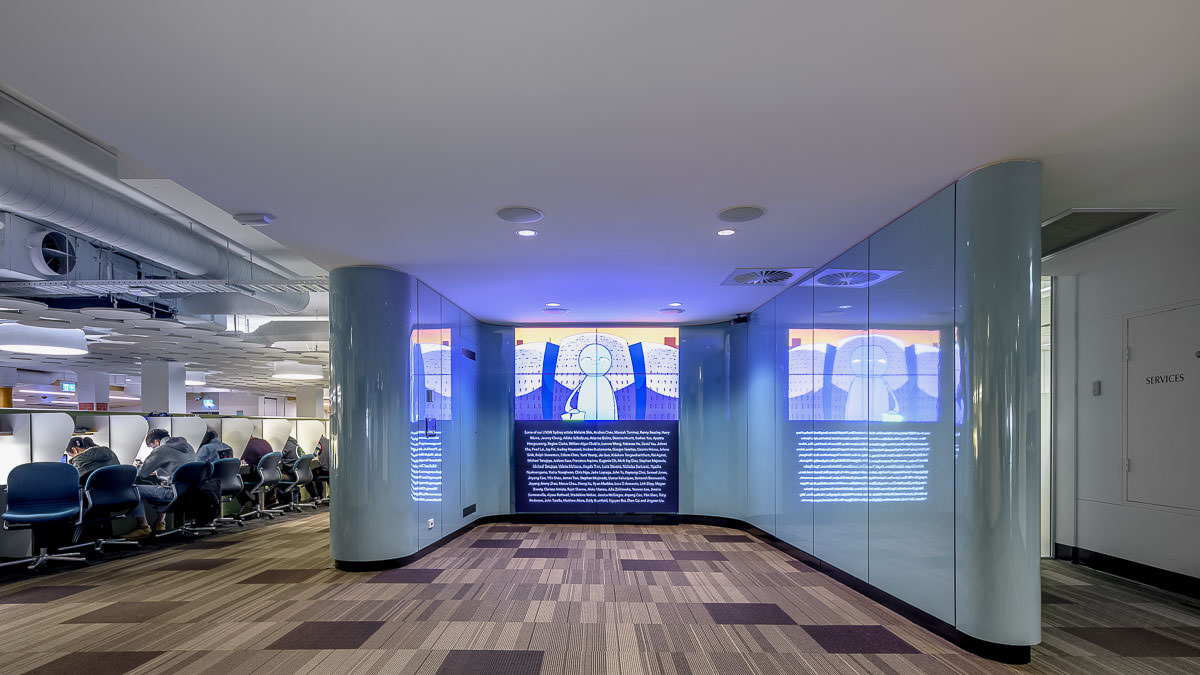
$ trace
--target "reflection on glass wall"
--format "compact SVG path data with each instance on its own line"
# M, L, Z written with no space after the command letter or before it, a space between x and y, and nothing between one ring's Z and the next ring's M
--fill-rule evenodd
M774 319L778 429L777 536L944 619L953 620L953 532L954 420L961 415L958 360L954 342L953 256L953 188L943 191L756 312ZM773 358L751 347L751 373L757 359Z
M411 351L414 392L411 398L413 409L412 420L414 424L410 437L411 483L413 499L419 502L440 502L442 498L443 450L442 446L443 424L452 420L451 365L452 361L451 330L447 328L418 328L412 332Z

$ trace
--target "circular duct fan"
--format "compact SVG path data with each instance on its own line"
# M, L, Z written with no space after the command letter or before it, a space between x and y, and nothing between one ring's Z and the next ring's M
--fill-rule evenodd
M60 276L68 274L73 271L77 261L75 246L69 237L61 233L52 231L43 231L34 234L30 241L30 250L31 258L34 268L40 273L47 276Z
M769 285L778 284L787 281L793 277L793 273L781 270L771 270L758 270L734 276L732 280L737 284L748 285Z
M817 279L817 283L822 286L845 287L859 287L864 286L879 278L879 274L871 272L857 271L844 271L827 274L822 276Z

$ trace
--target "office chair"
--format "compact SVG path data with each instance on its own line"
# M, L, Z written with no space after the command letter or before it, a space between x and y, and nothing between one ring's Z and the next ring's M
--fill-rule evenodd
M288 502L281 507L282 510L298 512L304 510L300 507L318 508L315 504L298 500L300 488L310 485L313 480L311 465L314 455L304 455L298 459L293 468L296 480L290 481L281 481L277 486L281 490L281 502L284 495L288 496Z
M118 538L113 535L112 524L114 520L127 516L138 506L141 500L140 495L134 485L137 469L130 465L115 465L98 468L89 474L83 487L84 499L84 510L81 520L84 527L90 524L99 524L104 529L100 538L88 543L66 547L62 550L68 550L92 546L96 552L102 552L105 545L131 545L139 548L139 542Z
M213 469L212 478L220 481L220 495L223 515L223 507L226 502L240 494L245 487L239 471L241 463L238 458L225 458L212 463ZM239 516L228 517L221 515L213 520L213 525L235 523L244 528L244 524Z
M78 473L74 466L58 462L33 462L16 466L8 475L7 496L7 507L2 517L4 529L31 529L33 537L33 549L39 553L35 556L5 563L1 566L30 563L29 570L37 569L52 560L87 564L87 560L80 553L51 554L48 541L52 533L53 526L68 523L75 525L74 539L78 537L82 507Z
M195 525L193 521L187 521L187 511L189 504L198 493L200 489L200 485L211 478L213 469L212 464L206 462L195 461L182 464L175 471L172 478L172 484L175 490L175 498L165 506L164 512L177 514L180 520L179 527L159 533L158 536L164 536L180 532L187 534L198 534L202 532L216 533L216 528L210 525L204 526Z
M283 515L283 511L278 509L266 509L265 504L265 496L268 491L276 487L282 478L282 473L279 467L279 463L282 457L281 452L272 452L263 456L260 460L257 467L258 480L250 491L250 496L256 499L257 504L254 510L242 516L242 519L253 517L266 517L272 520L275 515Z

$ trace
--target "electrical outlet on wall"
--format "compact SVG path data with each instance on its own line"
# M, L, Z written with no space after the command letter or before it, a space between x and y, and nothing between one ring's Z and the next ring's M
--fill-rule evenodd
M433 518L429 518L427 522L427 529L433 529L435 526L435 521Z

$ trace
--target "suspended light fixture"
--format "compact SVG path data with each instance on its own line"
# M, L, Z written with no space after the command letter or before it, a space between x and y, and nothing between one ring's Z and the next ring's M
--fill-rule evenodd
M302 364L297 362L288 361L274 362L274 372L273 377L277 379L298 380L320 380L324 378L323 366L319 365Z
M36 326L29 326L17 323L0 324L0 350L29 354L68 356L88 354L87 342L84 331L80 329L49 328Z
M206 384L206 373L197 371L185 371L185 385L190 386L201 386Z

